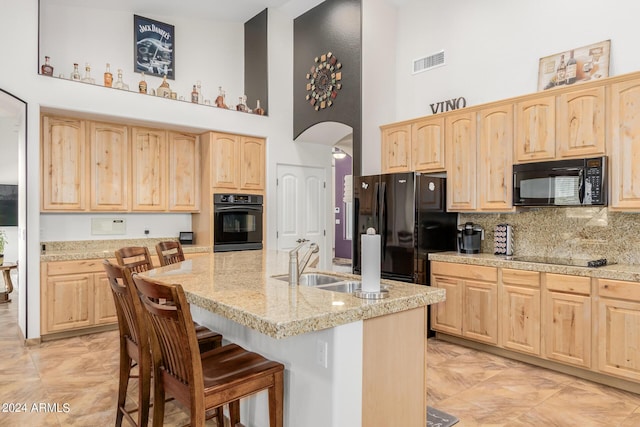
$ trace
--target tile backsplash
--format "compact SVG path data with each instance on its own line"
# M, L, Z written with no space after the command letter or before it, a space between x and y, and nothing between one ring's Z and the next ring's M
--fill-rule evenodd
M579 259L606 258L611 262L627 264L640 264L640 214L613 212L601 207L578 207L574 208L532 208L513 214L482 214L460 213L458 223L473 222L482 225L485 230L485 239L482 244L482 252L494 253L493 236L495 225L506 223L513 226L514 255L523 256L535 255L557 257L570 257Z

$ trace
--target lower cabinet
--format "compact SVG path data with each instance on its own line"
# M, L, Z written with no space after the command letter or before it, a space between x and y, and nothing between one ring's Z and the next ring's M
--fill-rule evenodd
M598 370L601 372L636 381L640 381L640 283L605 279L596 279L599 298L597 305L598 317L597 339L598 345Z
M547 273L545 277L543 329L545 338L544 347L544 356L549 359L585 368L591 368L591 342L592 330L591 293L591 278L585 277Z
M48 262L41 264L41 335L67 331L107 324L112 324L117 322L115 306L102 264L103 259L90 259L92 260Z
M501 278L499 289L501 338L500 343L501 347L512 350L539 356L541 345L540 316L541 311L540 272L509 269L503 268L501 272Z
M482 267L432 261L431 268L432 279L431 286L446 289L446 301L433 305L431 310L432 322L431 326L434 330L459 336L490 344L497 344L498 340L497 305L497 269L492 267Z

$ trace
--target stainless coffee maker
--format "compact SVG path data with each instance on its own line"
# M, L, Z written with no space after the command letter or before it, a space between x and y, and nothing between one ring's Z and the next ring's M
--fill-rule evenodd
M476 223L468 222L463 225L458 225L457 232L458 252L462 253L471 254L480 253L481 247L481 241L484 240L484 231L483 227Z

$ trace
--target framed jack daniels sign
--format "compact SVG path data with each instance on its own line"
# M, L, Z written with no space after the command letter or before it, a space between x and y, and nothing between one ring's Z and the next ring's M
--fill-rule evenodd
M135 72L143 72L146 74L162 77L166 75L167 79L175 79L175 39L174 26L147 18L136 15L134 15L134 68Z

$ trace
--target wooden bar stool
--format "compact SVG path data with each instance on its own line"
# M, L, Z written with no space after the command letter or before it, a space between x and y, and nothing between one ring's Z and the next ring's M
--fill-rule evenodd
M192 320L190 310L182 286L178 284L172 285L141 277L135 273L133 279L144 307L147 320L151 328L150 334L154 372L154 405L153 426L163 426L165 393L169 393L190 410L191 426L204 426L205 414L208 410L230 403L231 425L238 423L239 406L236 400L268 389L270 427L283 427L283 376L284 366L280 363L269 360L256 353L250 352L235 344L226 345L206 353L198 354L195 334L191 326ZM164 299L171 304L166 305L157 303L158 299Z
M149 338L142 307L131 278L131 273L129 269L104 260L103 264L114 298L119 326L120 354L119 384L116 426L121 426L123 417L127 418L132 424L145 427L148 423L150 401L151 357ZM201 326L205 330L196 334L200 351L205 352L221 346L223 336ZM130 411L125 408L126 396L129 380L133 377L138 377L138 406ZM223 422L223 415L221 410L215 414L219 424ZM138 365L138 376L132 376L130 370ZM131 413L138 411L137 422L132 418Z
M156 244L155 248L160 261L161 266L165 266L179 262L184 261L185 259L181 243L177 241L164 241Z

